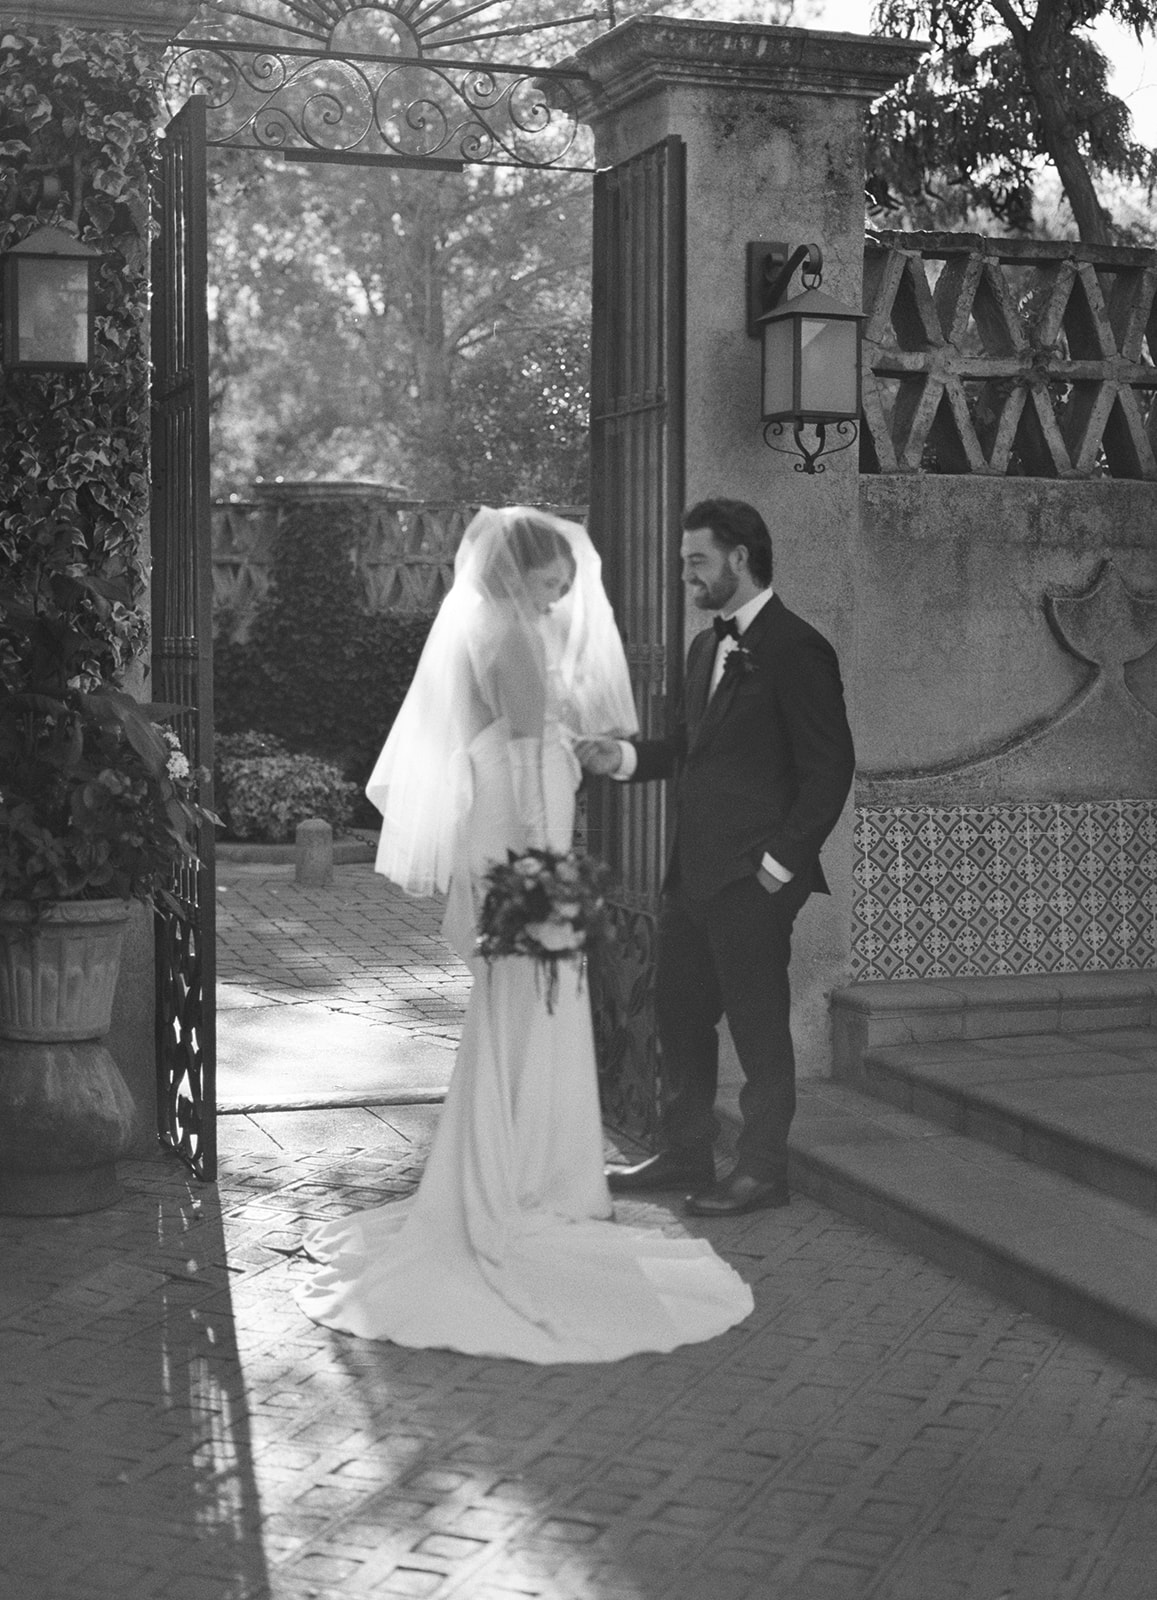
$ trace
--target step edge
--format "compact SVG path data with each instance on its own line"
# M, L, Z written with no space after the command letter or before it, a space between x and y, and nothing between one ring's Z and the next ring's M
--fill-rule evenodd
M1052 1125L1028 1109L1015 1111L984 1094L985 1085L946 1084L921 1075L917 1067L907 1071L900 1065L875 1059L870 1052L862 1060L860 1073L855 1082L844 1080L846 1086L875 1102L925 1119L964 1137L970 1137L1049 1172L1053 1172L1118 1200L1121 1196L1018 1151L968 1125L969 1111L977 1112L1017 1133L1023 1143L1026 1134L1070 1152L1079 1160L1083 1152L1095 1158L1113 1160L1136 1178L1157 1182L1157 1151L1151 1156L1122 1150L1119 1146L1096 1137L1078 1135ZM923 1087L929 1099L936 1098L951 1103L958 1122L939 1116L931 1106L916 1106L911 1090ZM880 1077L908 1087L907 1103L903 1103L877 1091ZM1126 1201L1157 1215L1157 1203L1152 1207Z
M1157 1372L1157 1314L1113 1300L1100 1291L1025 1254L1019 1255L983 1231L948 1221L918 1202L899 1197L889 1186L873 1183L843 1168L833 1153L795 1147L790 1150L789 1174L794 1189L931 1260L949 1272L1031 1312L1126 1361ZM978 1259L981 1270L960 1255L965 1252ZM922 1236L922 1243L913 1242L913 1231Z
M1096 1005L1157 999L1157 966L1067 973L888 979L863 980L834 988L830 997L833 1008L869 1015L908 1010L934 1010L948 1001L953 1008L966 1009L1003 1005L1037 1008L1043 1005Z

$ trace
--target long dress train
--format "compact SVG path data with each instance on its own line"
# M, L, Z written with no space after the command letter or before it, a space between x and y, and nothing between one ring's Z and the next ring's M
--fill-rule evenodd
M358 1335L415 1348L436 1348L543 1363L609 1361L642 1351L662 1351L715 1336L750 1314L751 1289L705 1242L615 1224L606 1182L589 998L577 965L563 961L552 1011L547 1009L542 972L527 958L511 957L488 964L477 959L456 1065L421 1184L413 1196L321 1226L304 1243L317 1264L298 1301L313 1321ZM481 873L522 835L506 751L510 732L501 720L487 726L469 748L471 803L447 915L450 940L461 949ZM570 847L578 766L557 724L548 722L541 749L548 836L553 849Z

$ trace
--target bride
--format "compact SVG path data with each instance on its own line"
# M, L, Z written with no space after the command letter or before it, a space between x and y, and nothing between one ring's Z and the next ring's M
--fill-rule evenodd
M312 1320L362 1337L542 1363L606 1361L710 1338L747 1317L754 1303L748 1286L704 1242L616 1224L606 1183L589 999L578 962L560 961L558 991L547 1006L542 975L527 956L479 960L474 953L483 875L511 849L570 850L580 769L571 747L574 736L637 730L623 647L601 582L599 558L584 528L535 510L482 508L467 529L456 557L454 582L437 615L410 689L366 789L384 818L376 869L413 894L447 893L444 935L475 972L456 1064L421 1184L414 1196L319 1227L304 1242L315 1265L299 1299Z

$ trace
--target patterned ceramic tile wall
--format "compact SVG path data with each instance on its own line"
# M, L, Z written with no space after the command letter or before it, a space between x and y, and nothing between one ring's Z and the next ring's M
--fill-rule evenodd
M999 975L1141 968L1157 965L1157 800L1077 805L1022 805L994 808L857 808L853 965L855 979Z

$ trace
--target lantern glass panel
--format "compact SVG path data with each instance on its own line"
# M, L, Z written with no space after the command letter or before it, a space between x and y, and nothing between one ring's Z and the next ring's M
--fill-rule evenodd
M804 414L821 413L856 417L859 413L857 342L858 327L855 321L804 318L800 319L801 364L800 409Z
M789 317L764 323L762 329L763 341L762 414L765 419L793 414L795 407L794 356L794 321Z
M86 259L28 257L17 261L17 360L22 364L85 365L89 358L89 263Z

